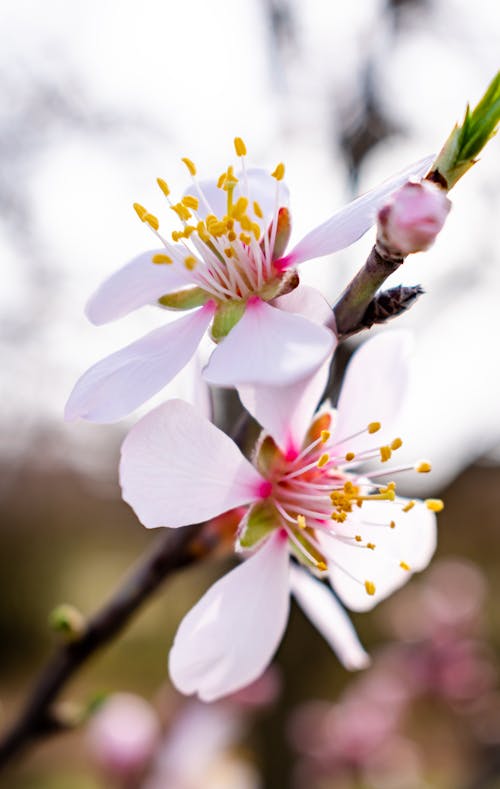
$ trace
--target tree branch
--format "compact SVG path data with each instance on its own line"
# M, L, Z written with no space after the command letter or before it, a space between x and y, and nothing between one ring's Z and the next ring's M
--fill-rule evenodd
M41 672L24 708L18 718L0 741L0 767L5 766L9 760L23 750L30 742L64 728L52 709L53 703L64 686L86 660L122 630L145 602L171 574L209 555L218 545L217 534L202 525L193 525L180 529L167 531L153 547L152 551L133 569L109 600L89 619L83 632L78 638L63 644L57 649Z

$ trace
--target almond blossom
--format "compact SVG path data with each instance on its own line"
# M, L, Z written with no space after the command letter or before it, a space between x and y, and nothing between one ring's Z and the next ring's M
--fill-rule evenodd
M247 460L230 438L183 401L171 399L138 422L123 443L120 471L123 496L147 528L166 526L174 528L206 520L239 506L247 508L238 531L238 547L248 558L213 585L181 622L170 656L170 672L175 685L185 694L197 693L202 700L211 701L241 688L259 676L269 663L283 635L288 617L290 590L347 668L363 668L369 661L346 614L322 579L328 579L340 600L353 610L366 610L404 584L412 572L424 569L436 549L436 513L444 506L439 500L413 501L397 496L395 481L381 482L402 469L386 470L386 464L403 442L390 431L406 389L408 338L405 332L378 335L363 346L350 361L336 412L328 407L313 415L329 371L326 363L310 381L293 387L254 389L247 386L239 393L249 410L266 428L258 442L252 461ZM417 471L428 472L431 465L424 461L415 466ZM367 462L376 460L375 470L365 469Z
M288 190L283 180L285 168L281 162L272 173L245 166L246 147L240 137L235 139L235 150L241 165L237 175L232 165L216 180L197 180L194 162L183 158L193 183L178 203L171 201L169 185L160 177L157 182L183 229L172 232L172 239L167 241L159 230L159 219L137 203L134 207L138 215L158 239L161 246L139 255L105 281L89 300L85 311L90 321L97 325L112 321L151 303L170 310L185 310L188 314L150 333L92 366L76 383L64 412L67 420L81 418L96 422L112 422L122 418L162 389L190 361L207 330L216 345L203 374L208 383L222 386L291 384L311 376L333 351L337 340L332 330L301 314L283 308L277 299L300 286L295 265L341 250L359 239L375 221L376 213L390 194L411 176L423 176L433 158L423 159L344 207L305 236L285 257L285 251L291 231Z

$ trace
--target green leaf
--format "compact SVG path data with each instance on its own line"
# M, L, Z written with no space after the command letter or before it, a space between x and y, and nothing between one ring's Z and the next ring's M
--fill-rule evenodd
M462 125L455 126L433 165L427 179L433 181L450 190L456 183L475 163L479 154L486 144L495 134L500 121L500 72L498 72L490 84L481 100L472 111L467 107Z
M159 304L169 309L178 310L187 310L204 305L212 296L200 287L194 287L181 290L161 296L158 300Z

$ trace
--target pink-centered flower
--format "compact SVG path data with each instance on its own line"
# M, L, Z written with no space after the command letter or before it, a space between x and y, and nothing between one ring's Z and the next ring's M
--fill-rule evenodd
M251 385L287 385L309 377L333 351L336 341L333 331L315 321L313 315L289 309L283 296L296 288L299 282L295 266L310 259L333 253L352 244L369 229L386 197L412 175L423 175L432 158L420 161L338 211L332 217L309 233L285 256L291 228L287 189L283 181L284 166L280 163L272 174L260 169L246 168L244 142L236 137L235 146L241 168L237 175L231 165L216 181L198 181L195 166L189 159L183 159L192 178L192 185L179 202L173 204L167 184L160 178L157 182L182 226L168 242L159 231L159 220L140 205L134 205L139 217L159 239L160 247L141 254L106 280L91 298L85 312L95 325L112 321L144 305L155 304L170 310L186 310L188 314L150 333L94 365L79 379L67 403L65 415L68 420L82 418L96 422L111 422L122 418L163 388L190 361L207 329L216 345L203 375L209 383L222 386Z
M375 337L356 353L348 368L337 411L326 410L313 414L326 380L327 364L307 383L279 390L246 388L240 395L251 412L267 429L258 442L252 463L245 458L232 440L181 400L172 400L148 414L131 431L123 444L120 473L123 496L146 527L178 527L210 518L236 507L248 508L239 528L239 547L251 556L213 585L181 623L169 658L172 680L181 691L210 701L235 691L254 680L269 663L281 639L288 619L290 590L348 668L363 668L368 660L343 609L320 578L328 578L339 598L353 610L366 610L407 581L412 571L424 569L435 549L436 521L434 512L442 508L441 501L414 502L397 496L394 482L381 482L387 476L386 463L402 442L389 431L404 394L407 372L407 334L398 332ZM374 458L383 464L373 472L360 470ZM431 469L425 461L416 468L423 472Z

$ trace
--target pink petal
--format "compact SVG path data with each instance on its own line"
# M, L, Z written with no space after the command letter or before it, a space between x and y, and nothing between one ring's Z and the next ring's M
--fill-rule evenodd
M181 622L170 654L169 664L172 681L179 690L186 694L196 693L204 701L212 701L241 689L257 678L269 664L283 636L289 614L289 563L287 542L280 533L276 533L252 556L214 584Z
M332 592L326 585L315 579L307 572L292 565L291 570L291 588L294 596L306 615L320 632L336 654L346 669L351 670L357 670L365 668L369 665L370 659L360 642L349 617Z
M248 304L243 317L214 351L204 372L205 379L210 383L221 386L234 386L248 384L277 385L282 386L302 379L314 372L333 350L336 341L332 332L300 316L279 310L258 299L251 299Z
M412 335L402 329L379 334L367 341L357 350L348 364L339 399L337 419L331 440L332 444L366 428L370 422L380 421L383 429L372 435L367 432L342 444L342 450L357 452L384 444L395 438L394 431L400 411L406 395L409 373L409 358L412 346Z
M300 450L305 435L326 385L329 376L330 358L328 358L316 373L311 376L286 386L255 386L243 385L237 387L239 396L243 405L263 428L268 431L282 450L286 453Z
M124 499L133 508L141 522L148 528L161 526L176 527L203 521L233 508L258 499L263 479L241 453L232 440L202 416L189 404L181 400L171 400L149 413L134 426L123 443L120 467L120 479Z
M402 499L394 502L365 502L358 512L359 522L356 527L364 542L371 542L376 546L374 550L368 549L357 543L344 543L338 540L330 540L328 551L337 564L331 567L330 574L332 585L345 605L355 611L368 610L408 581L412 573L424 569L428 564L436 548L437 522L435 514L427 509L423 502L417 501L413 509L406 513L402 510L408 500ZM365 580L373 581L376 590L374 595L368 595L363 585ZM402 561L410 567L410 572L400 567ZM390 529L391 520L395 522L395 527ZM349 573L359 580L354 580Z
M294 265L310 259L333 253L347 247L359 239L375 222L377 212L391 193L413 176L422 177L427 171L434 158L430 156L419 161L392 177L376 188L364 194L338 211L329 219L306 235L283 260L283 264Z
M250 201L248 212L253 221L257 222L262 229L267 229L276 209L276 200L277 182L266 170L258 168L248 168L247 173L247 179L248 191L246 190L243 172L236 174L239 180L234 192L234 202L241 196L247 196ZM227 192L217 187L217 181L213 179L206 179L198 182L200 188L193 186L187 189L185 193L199 197L199 208L198 213L203 220L210 212L221 218L227 214ZM283 181L279 183L279 207L289 205L289 191ZM253 201L258 202L263 214L262 220L253 213ZM210 207L210 211L202 198L201 192Z
M193 284L188 271L176 263L168 264L152 264L152 256L156 254L174 254L164 248L143 253L118 270L102 283L97 290L90 298L86 306L86 315L91 322L98 325L117 319L142 306L156 302L159 297L169 292Z
M202 308L151 332L139 340L105 358L86 371L76 384L65 408L65 420L73 420L80 418L95 422L114 422L124 417L159 391L186 365L194 353L213 316L213 307L208 304Z

